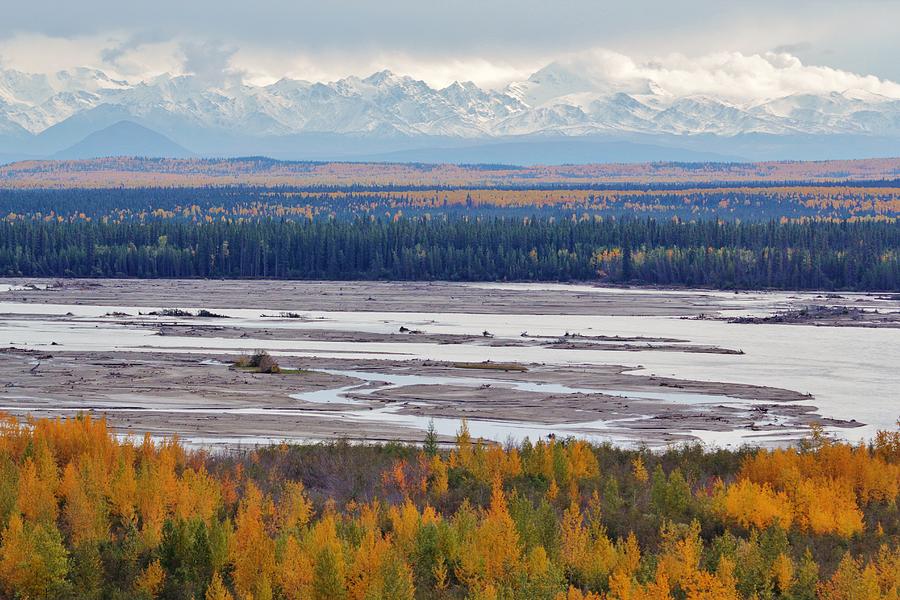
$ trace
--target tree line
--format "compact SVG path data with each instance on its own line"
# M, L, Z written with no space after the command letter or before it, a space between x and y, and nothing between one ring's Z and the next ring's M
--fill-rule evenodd
M794 223L682 222L653 220L457 219L402 218L389 220L372 218L351 220L216 222L199 224L176 221L139 223L67 222L20 220L0 222L0 276L187 278L267 278L373 280L532 281L593 281L710 287L848 290L900 290L900 224L879 222L816 222Z
M256 220L274 217L303 219L334 218L351 220L400 212L407 216L529 217L566 218L574 214L618 218L636 215L661 219L766 221L771 219L862 220L895 220L900 211L900 190L896 182L859 182L839 185L814 183L741 185L711 184L694 186L645 184L599 185L593 186L556 184L548 188L537 183L527 186L414 186L359 184L340 186L267 186L237 185L221 187L159 187L72 189L0 189L0 215L35 219L137 221L168 219L195 221L226 218Z

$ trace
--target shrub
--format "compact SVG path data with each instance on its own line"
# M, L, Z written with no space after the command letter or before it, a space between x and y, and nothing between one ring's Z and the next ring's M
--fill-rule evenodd
M281 370L276 360L264 350L257 350L251 355L242 355L235 361L234 365L239 368L243 368L254 369L258 372L263 373L280 373Z
M259 373L280 373L280 368L276 360L272 356L265 352L263 352L258 355L257 366Z

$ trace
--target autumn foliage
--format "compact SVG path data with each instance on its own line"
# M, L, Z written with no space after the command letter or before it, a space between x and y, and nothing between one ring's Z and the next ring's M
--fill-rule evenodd
M820 182L865 181L888 179L900 172L900 158L803 162L797 161L748 163L739 162L717 163L611 163L531 166L389 163L282 161L267 158L195 159L108 157L88 160L31 160L0 166L0 180L8 187L81 187L94 188L155 186L164 187L250 185L307 185L332 186L364 183L369 185L450 186L475 185L499 187L525 182L530 184L564 182L574 183L681 182L699 183L713 181L746 182L789 182L808 180Z
M589 600L787 598L859 599L897 598L900 593L899 432L882 432L868 447L833 443L818 435L798 448L707 452L692 446L656 453L624 450L573 440L542 440L505 448L473 439L463 422L451 451L403 446L276 446L224 456L187 451L175 440L121 439L102 420L80 417L65 420L1 421L0 432L0 598L175 598L211 600L429 598Z

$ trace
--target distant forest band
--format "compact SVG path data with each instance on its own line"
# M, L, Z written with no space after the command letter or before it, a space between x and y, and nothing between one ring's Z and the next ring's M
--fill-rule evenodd
M70 222L15 220L0 223L0 276L187 278L251 278L500 281L551 281L588 280L645 284L747 288L893 290L900 288L900 225L884 222L733 223L709 221L690 223L636 219L611 221L534 219L405 219L381 219L277 221L273 220L197 223L174 220L117 223L85 221Z

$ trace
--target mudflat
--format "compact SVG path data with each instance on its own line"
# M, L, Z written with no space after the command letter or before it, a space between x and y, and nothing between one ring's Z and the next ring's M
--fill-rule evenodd
M328 311L497 313L512 310L526 314L640 315L697 315L720 307L731 297L740 298L742 293L639 289L543 284L512 286L497 284L465 284L446 282L356 282L256 280L64 280L8 279L4 283L18 288L5 293L1 298L11 301L108 306L167 307L201 306L209 308L256 307L271 311Z
M118 433L145 432L161 437L177 435L189 444L217 447L274 443L283 440L421 441L430 421L442 440L449 440L464 418L475 435L498 441L550 435L579 437L630 445L657 445L697 440L723 445L791 443L816 421L838 432L864 425L854 419L836 418L818 409L813 395L779 386L663 376L642 371L642 358L660 353L741 361L740 335L733 344L712 344L655 332L657 321L713 314L724 317L744 310L763 315L799 307L816 295L594 288L590 286L427 283L90 280L41 281L3 280L1 294L0 409L17 416L67 416L83 412L105 417ZM647 317L647 331L641 335L564 329L566 324L592 323L591 318ZM282 366L282 373L259 373L233 365L238 356L267 349ZM871 310L897 310L895 299L853 295L828 298L829 302ZM500 324L492 332L493 315L515 315L522 332ZM717 322L722 327L756 327Z

